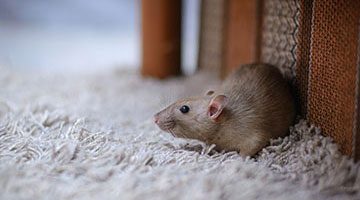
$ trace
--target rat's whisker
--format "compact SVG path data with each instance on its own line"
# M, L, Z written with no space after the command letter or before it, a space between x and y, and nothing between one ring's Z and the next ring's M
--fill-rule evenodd
M172 130L170 129L168 129L168 132L171 133L172 136L175 137L176 137Z
M182 138L184 138L188 139L188 138L184 133L180 132L177 133L180 134Z

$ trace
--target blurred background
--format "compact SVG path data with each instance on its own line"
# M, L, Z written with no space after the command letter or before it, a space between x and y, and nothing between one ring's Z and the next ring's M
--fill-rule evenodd
M23 70L54 71L78 71L85 72L108 68L139 68L141 63L141 0L107 0L103 1L91 0L56 0L52 1L34 0L22 1L18 0L0 0L0 65ZM200 0L185 0L183 4L183 18L182 68L187 75L194 72L197 62Z

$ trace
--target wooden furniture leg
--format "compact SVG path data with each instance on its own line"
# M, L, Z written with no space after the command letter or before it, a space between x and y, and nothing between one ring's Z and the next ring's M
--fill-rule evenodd
M181 0L142 0L142 65L141 72L143 76L149 76L159 78L165 78L170 76L179 75L181 72Z

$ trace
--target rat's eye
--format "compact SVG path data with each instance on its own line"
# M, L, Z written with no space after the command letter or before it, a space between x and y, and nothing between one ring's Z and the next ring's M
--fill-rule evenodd
M186 105L183 105L180 109L181 112L185 114L185 113L189 112L190 108Z

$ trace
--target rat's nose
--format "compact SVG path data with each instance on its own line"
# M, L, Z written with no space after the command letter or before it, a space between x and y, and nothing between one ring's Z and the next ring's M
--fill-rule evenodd
M160 115L156 114L154 116L154 121L157 125L159 122L159 116Z

